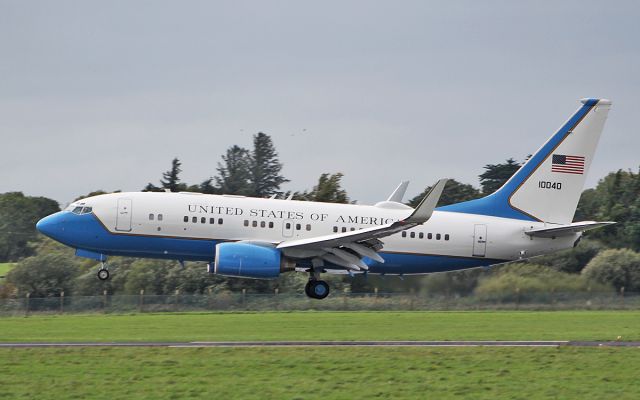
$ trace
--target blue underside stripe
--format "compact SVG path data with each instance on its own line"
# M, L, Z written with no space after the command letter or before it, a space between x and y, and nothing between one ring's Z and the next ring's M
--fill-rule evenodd
M482 267L504 262L504 260L499 260L482 258L462 257L452 257L432 255L400 254L394 253L381 253L386 263L371 262L370 267L370 272L374 273L403 274L413 274L443 272L459 270L478 267Z
M79 248L78 255L83 256L105 254L112 256L121 256L213 262L215 255L215 245L220 242L216 240L200 240L134 235L122 235L109 233L93 215L69 215L75 222L68 227L74 226L73 230L67 229L65 236L58 239L73 247ZM386 260L384 264L379 263L369 259L365 259L372 273L407 274L414 274L450 271L485 266L505 261L492 259L455 257L401 253L387 253L381 252L382 257Z
M217 240L206 240L122 234L113 234L106 230L93 214L82 215L75 215L70 213L66 217L74 220L72 224L68 224L67 228L63 234L59 234L56 239L74 248L81 249L77 255L84 256L84 251L115 256L141 257L193 261L213 261Z

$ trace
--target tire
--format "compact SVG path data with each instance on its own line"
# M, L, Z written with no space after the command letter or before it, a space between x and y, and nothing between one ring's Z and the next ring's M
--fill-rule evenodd
M100 269L97 274L98 278L103 281L108 280L109 278L109 271L105 269Z
M305 286L305 293L308 297L313 298L315 298L311 290L312 282L311 280L307 282Z
M316 299L320 299L320 300L325 298L329 295L330 289L328 284L324 281L315 281L311 288L311 292L313 295L312 297Z

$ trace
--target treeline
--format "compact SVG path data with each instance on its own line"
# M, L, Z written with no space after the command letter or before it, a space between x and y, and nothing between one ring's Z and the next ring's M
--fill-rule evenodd
M334 290L358 292L371 291L411 291L436 295L479 296L505 298L547 291L559 292L617 290L640 291L640 174L629 171L616 171L601 179L596 188L584 190L574 220L613 220L619 224L587 233L578 247L551 255L512 263L486 270L481 269L400 279L394 276L327 276ZM37 234L34 224L39 218L60 210L56 201L40 197L28 197L18 193L0 194L0 262L18 262L0 284L0 297L21 296L28 292L35 297L57 296L63 291L68 295L97 295L106 290L112 294L137 294L143 288L147 294L195 293L237 291L264 293L277 289L281 292L301 292L308 276L300 273L288 273L272 281L227 278L208 274L203 263L187 263L184 268L178 262L110 257L111 280L103 282L95 278L96 265L94 261L75 257L72 250ZM172 160L170 169L162 174L158 185L149 182L142 190L151 191L189 191L214 194L236 194L260 197L293 195L293 199L343 203L351 201L341 185L342 173L322 173L312 189L292 193L281 191L281 185L290 181L281 174L282 166L271 138L263 133L254 134L252 150L233 145L222 156L214 176L208 177L198 184L189 184L181 180L181 161L177 158ZM448 183L439 206L482 197L498 189L520 167L520 163L511 158L502 163L486 164L479 176L479 188L452 179ZM408 201L414 207L429 190L428 186L422 193ZM96 191L80 198L103 193Z
M287 196L292 195L294 199L299 200L344 203L350 202L346 192L341 186L342 173L322 173L313 189L293 193L281 191L281 185L290 181L281 175L282 166L271 138L267 134L260 132L253 136L253 149L249 150L237 145L231 146L222 157L222 161L217 163L217 175L206 179L199 184L188 184L181 181L180 174L182 172L180 159L176 158L172 160L171 168L162 174L159 187L152 183L148 183L143 191L197 192L208 194L222 194L243 195L253 197Z

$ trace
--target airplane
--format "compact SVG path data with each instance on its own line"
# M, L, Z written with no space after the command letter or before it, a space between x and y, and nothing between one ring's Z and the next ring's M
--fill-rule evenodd
M310 274L304 292L311 298L324 300L330 292L329 284L320 279L322 273L408 275L452 271L488 266L542 255L576 246L584 231L608 225L615 222L572 221L611 103L608 99L581 99L582 106L516 172L501 188L486 197L454 204L436 207L447 180L439 179L415 209L401 203L408 182L402 182L389 198L374 205L335 204L271 198L255 198L233 195L211 195L196 193L145 192L111 193L83 199L72 203L64 210L43 218L36 226L41 233L75 249L78 256L101 261L98 279L109 279L108 256L121 256L165 259L207 262L208 272L226 276L260 279L273 279L286 272L296 271Z

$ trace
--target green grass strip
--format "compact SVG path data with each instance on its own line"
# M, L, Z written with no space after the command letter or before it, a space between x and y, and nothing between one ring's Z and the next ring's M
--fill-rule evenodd
M637 399L640 358L640 350L632 348L560 348L250 348L130 348L0 349L0 398L15 399L232 399L451 399L617 399Z
M318 340L616 340L619 336L624 340L640 340L640 311L558 311L554 312L332 312L210 313L166 314L40 316L0 318L0 342L61 341L91 342L102 341L177 341Z

